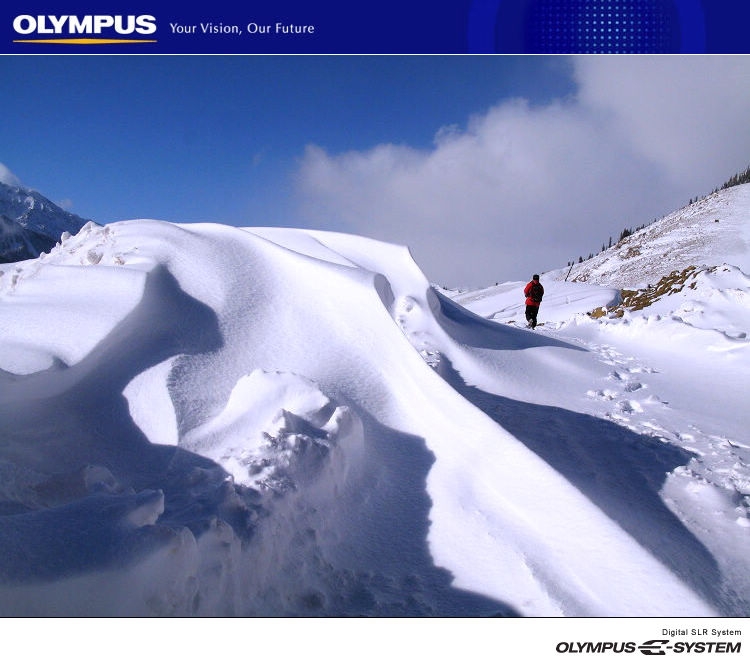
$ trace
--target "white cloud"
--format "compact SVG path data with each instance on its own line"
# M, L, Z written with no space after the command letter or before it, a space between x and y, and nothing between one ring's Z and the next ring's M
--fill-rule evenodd
M307 148L300 169L300 184L311 223L409 245L430 279L453 284L480 285L507 279L525 279L529 274L565 265L566 261L595 250L624 227L643 224L719 184L750 160L750 134L744 129L750 113L750 57L601 57L588 56L574 59L577 96L535 108L523 100L504 101L486 113L471 118L465 128L437 128L433 147L428 150L385 144L369 150L333 155L314 145Z
M21 185L20 181L4 164L0 163L0 182L5 183L3 184L14 186L16 187Z
M642 154L656 163L674 180L684 182L694 188L704 188L718 178L723 181L750 161L750 133L746 130L750 115L750 58L745 56L616 56L611 58L579 58L576 65L580 87L579 100L582 105L611 112L613 127Z

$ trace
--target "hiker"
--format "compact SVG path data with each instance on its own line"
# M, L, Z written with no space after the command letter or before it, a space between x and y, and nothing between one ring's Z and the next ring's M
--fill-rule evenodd
M536 327L538 310L542 300L544 292L544 287L539 283L539 274L534 274L531 282L528 283L524 289L524 294L526 297L526 319L532 329Z

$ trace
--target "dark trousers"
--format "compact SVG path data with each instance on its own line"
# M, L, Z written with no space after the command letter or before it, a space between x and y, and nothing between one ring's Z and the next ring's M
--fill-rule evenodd
M527 320L531 325L533 329L537 324L537 316L539 308L539 305L526 305L526 310L525 312Z

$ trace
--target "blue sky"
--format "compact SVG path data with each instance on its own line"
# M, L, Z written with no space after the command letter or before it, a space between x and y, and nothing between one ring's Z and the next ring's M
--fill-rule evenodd
M153 217L179 221L218 221L231 224L295 224L294 177L306 145L314 144L333 152L365 149L385 141L427 148L440 126L465 123L472 113L483 111L507 96L522 95L541 103L572 90L568 64L560 58L283 56L195 57L121 57L7 57L0 59L3 87L3 120L0 124L0 160L24 182L54 200L72 202L71 211L100 222L137 217Z
M113 56L0 57L0 76L3 83L0 161L23 183L78 214L102 223L145 216L179 222L211 221L244 226L278 225L339 230L408 245L429 279L456 286L480 286L554 269L596 250L624 228L643 225L712 190L750 162L750 56L302 56Z

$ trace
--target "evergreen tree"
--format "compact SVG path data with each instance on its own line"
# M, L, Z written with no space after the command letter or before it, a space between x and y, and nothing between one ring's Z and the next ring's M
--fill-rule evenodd
M732 176L728 181L724 183L720 189L727 189L733 187L737 185L750 183L750 165L745 170Z

